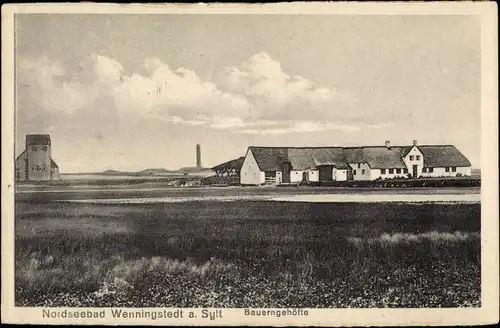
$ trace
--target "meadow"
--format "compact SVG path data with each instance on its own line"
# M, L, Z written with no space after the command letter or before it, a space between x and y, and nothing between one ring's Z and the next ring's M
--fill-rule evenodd
M44 198L22 195L16 203L15 274L15 303L19 306L234 307L480 307L480 204L398 203L316 203L253 201L246 200L219 202L211 200L144 204L108 204L52 202L45 193Z

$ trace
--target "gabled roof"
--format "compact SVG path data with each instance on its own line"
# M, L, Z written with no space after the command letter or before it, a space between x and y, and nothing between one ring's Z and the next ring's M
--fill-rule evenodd
M23 151L20 155L16 157L16 162L26 154L26 150L23 150Z
M284 162L289 162L288 155L288 149L281 147L255 147L251 146L250 149L261 171L277 171L281 170L281 164Z
M337 168L349 168L349 164L362 163L367 163L372 169L393 168L407 168L402 157L414 146L393 146L389 147L381 146L353 147L263 147L251 146L249 149L253 154L261 171L280 171L283 162L290 162L292 170L300 170L315 169L319 166L328 165L334 166ZM446 145L442 146L428 146L425 145L417 147L422 151L424 158L424 166L442 167L449 166L470 166L470 161L453 146Z
M53 160L52 158L51 160L51 168L58 168L58 166Z
M388 148L384 146L378 147L368 147L363 149L364 160L369 164L370 168L374 169L389 168L407 168L404 162L402 159L402 155L405 151L405 147L392 147Z
M424 167L467 167L472 166L470 162L455 146L451 145L432 145L424 146L418 146L423 155L424 163Z
M50 135L46 134L30 134L26 135L26 144L29 145L49 145L51 144Z
M313 156L315 166L334 166L338 168L349 168L349 166L345 160L344 155L344 150L339 147L332 147L330 148L325 148L317 149Z
M261 171L280 171L282 168L282 163L289 162L293 170L300 170L315 169L319 166L326 165L336 166L338 168L347 168L349 167L344 158L342 147L259 147L251 146L249 148L253 154Z
M216 170L233 169L241 169L242 166L245 158L244 156L236 159L235 159L225 162L213 167L212 170Z
M363 148L361 147L347 147L343 149L344 158L345 162L349 164L356 163L362 163L366 162L364 155Z
M291 167L297 170L301 170L314 169L316 166L314 162L314 153L320 151L319 149L307 148L299 148L295 149L290 147L287 151L289 162L290 160Z

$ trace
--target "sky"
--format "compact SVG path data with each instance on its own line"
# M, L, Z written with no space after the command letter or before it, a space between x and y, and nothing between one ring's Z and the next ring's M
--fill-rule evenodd
M50 133L52 141L52 155L62 173L93 172L111 169L133 171L149 168L175 169L195 165L195 146L200 143L203 166L210 167L244 155L248 146L341 146L382 145L388 139L394 145L411 145L414 139L420 144L453 144L468 157L474 167L480 167L480 55L480 20L472 16L252 15L157 15L21 14L16 20L16 156L23 151L25 135L31 133Z

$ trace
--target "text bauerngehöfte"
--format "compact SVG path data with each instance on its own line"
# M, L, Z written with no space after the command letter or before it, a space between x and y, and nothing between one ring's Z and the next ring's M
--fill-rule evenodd
M302 309L280 309L276 310L262 309L245 309L244 314L248 316L273 316L277 317L288 316L307 316L308 314L308 310Z

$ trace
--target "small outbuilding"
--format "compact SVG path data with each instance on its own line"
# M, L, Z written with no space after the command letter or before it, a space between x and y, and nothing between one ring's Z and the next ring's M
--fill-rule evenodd
M241 171L241 168L245 159L245 157L239 157L239 158L228 161L213 167L212 169L215 173L217 177L224 177L239 176Z

